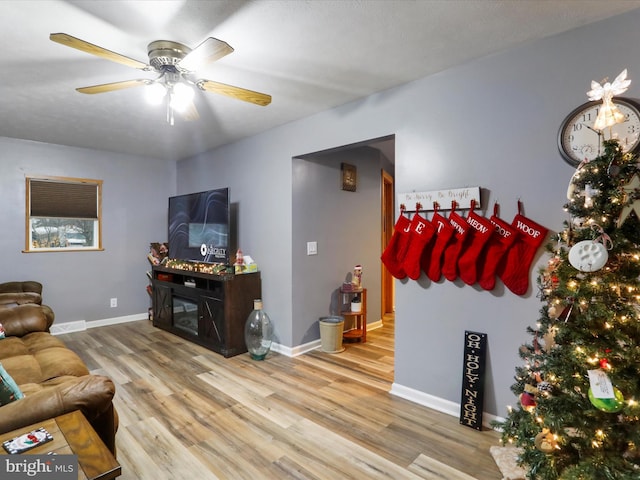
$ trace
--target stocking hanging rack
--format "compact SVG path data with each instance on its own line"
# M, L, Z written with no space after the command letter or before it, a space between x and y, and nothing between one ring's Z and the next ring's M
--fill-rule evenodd
M419 192L402 193L397 195L397 205L404 205L404 212L423 211L432 211L436 210L436 204L438 210L448 210L452 208L454 201L456 209L471 209L471 201L475 201L475 209L481 209L480 196L480 187L466 187L462 188Z

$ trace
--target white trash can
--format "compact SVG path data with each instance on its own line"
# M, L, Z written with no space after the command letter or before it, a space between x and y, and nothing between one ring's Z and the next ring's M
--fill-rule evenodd
M344 318L340 316L328 316L319 318L320 335L321 339L321 348L323 352L330 353L339 353L345 350L342 344L344 325Z

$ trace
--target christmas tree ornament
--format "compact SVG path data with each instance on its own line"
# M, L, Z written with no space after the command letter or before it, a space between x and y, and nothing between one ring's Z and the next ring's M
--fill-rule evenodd
M526 392L523 392L520 396L520 402L523 409L527 411L531 412L535 409L536 405L536 403L535 396L530 393Z
M585 240L577 243L569 250L568 258L571 265L578 270L582 272L593 272L602 269L606 264L608 260L608 252L613 246L610 238L599 225L592 225L592 229L599 235L593 240Z
M566 194L568 200L572 201L576 195L579 191L578 186L577 188L577 183L584 172L583 169L589 162L588 158L583 160L583 161L579 163L576 169L571 178L567 190L567 196Z
M537 386L538 392L542 394L551 394L553 390L553 385L547 381L543 381L537 384Z
M420 261L422 270L425 272L431 281L436 282L440 280L443 260L443 254L454 234L455 230L450 224L448 220L438 213L439 205L434 201L434 213L431 222L435 229L433 245L424 249Z
M586 184L585 187L584 191L585 195L584 207L587 208L591 208L593 205L593 201L596 196L601 192L597 189L593 188L590 184Z
M611 369L611 365L608 359L607 358L603 358L599 360L599 364L601 368L607 370Z
M589 399L593 406L600 410L604 412L611 413L616 413L623 409L624 403L624 398L621 392L617 387L613 387L614 398L597 398L594 393L592 388L589 389L588 394Z
M586 240L577 243L570 249L568 258L571 265L578 270L584 272L592 272L602 269L607 262L608 258L608 253L606 247L601 243L596 242L592 240Z
M617 226L620 227L628 217L631 212L634 212L637 218L640 219L640 197L639 193L640 185L640 177L636 174L626 185L622 186L625 196L624 206L617 221Z
M587 227L587 219L583 217L578 217L577 215L576 217L572 217L571 221L573 226L578 227L576 228L581 229Z
M633 442L629 442L627 446L627 448L623 454L623 457L636 463L640 463L640 449Z
M540 284L542 288L548 290L548 293L557 288L559 284L559 279L557 270L562 260L559 254L556 254L550 258L545 269L542 269L540 273ZM555 311L557 307L557 302L549 305L549 313L552 318L556 318L555 314L551 312L551 307ZM560 249L560 242L558 242L558 249ZM558 315L559 313L561 310L558 311Z
M594 81L591 82L591 90L587 92L588 99L592 101L602 100L603 104L599 111L595 122L593 128L600 131L615 124L625 122L625 116L619 110L612 100L613 96L620 95L626 92L631 82L627 77L627 71L625 68L616 78L612 83L606 82L602 85Z
M568 299L567 298L567 302L562 310L560 314L556 319L563 322L567 322L571 317L573 313L573 310L574 302L572 298Z
M618 157L616 156L611 160L607 169L607 172L609 176L614 177L614 178L618 176L620 172L620 163Z
M555 451L558 447L558 443L555 435L550 432L548 428L544 428L540 433L538 433L534 439L534 444L537 449L544 453L551 453Z
M597 370L588 370L589 381L590 387L588 391L588 397L593 406L604 412L611 413L615 413L621 410L624 405L624 398L620 390L613 386L608 374L603 369Z

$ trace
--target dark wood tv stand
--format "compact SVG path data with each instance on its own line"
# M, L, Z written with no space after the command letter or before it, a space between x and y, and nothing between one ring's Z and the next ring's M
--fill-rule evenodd
M230 274L220 275L200 273L158 266L153 266L152 289L153 325L219 353L227 358L247 351L244 336L244 326L247 318L253 309L253 300L261 297L261 281L260 272L237 275Z

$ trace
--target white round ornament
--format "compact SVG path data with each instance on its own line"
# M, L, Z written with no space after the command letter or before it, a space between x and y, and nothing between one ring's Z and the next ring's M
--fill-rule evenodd
M593 272L599 270L604 267L608 260L608 253L604 244L591 240L585 240L575 244L569 251L568 258L571 265L578 270L582 272Z

